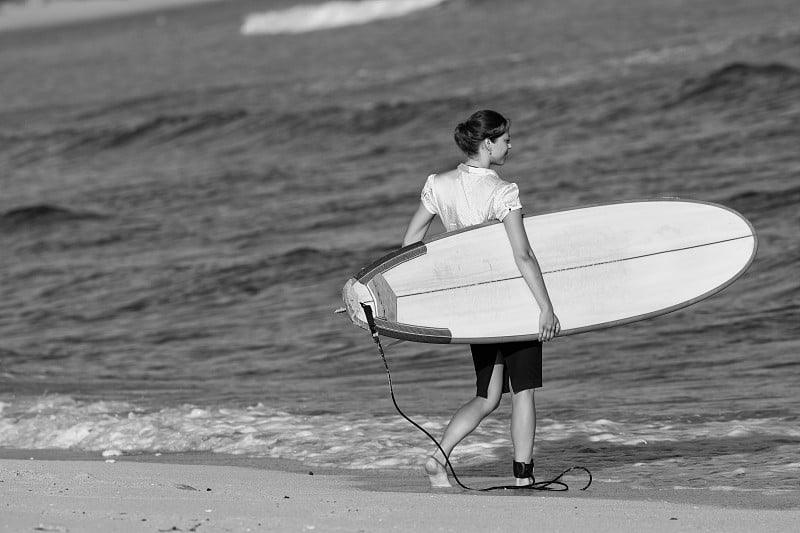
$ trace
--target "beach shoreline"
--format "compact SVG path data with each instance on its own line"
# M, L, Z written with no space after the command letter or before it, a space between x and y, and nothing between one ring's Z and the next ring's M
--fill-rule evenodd
M216 530L239 531L390 531L432 528L438 531L501 531L545 522L549 530L639 531L644 523L652 531L745 531L768 528L773 531L789 531L800 521L800 491L703 491L637 489L597 479L586 492L578 490L582 482L571 479L569 492L470 492L457 488L433 491L420 473L412 470L344 470L320 469L289 461L198 453L102 457L100 453L63 450L0 450L0 501L5 502L0 531L165 531ZM478 488L510 480L466 478L462 480Z

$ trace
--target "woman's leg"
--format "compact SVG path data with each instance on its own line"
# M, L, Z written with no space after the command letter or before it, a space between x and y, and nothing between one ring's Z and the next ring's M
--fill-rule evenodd
M525 342L503 344L502 349L510 380L508 388L512 396L511 428L510 429L514 455L514 475L517 479L517 485L530 485L533 481L533 462L532 458L536 426L536 417L534 393L536 387L541 387L542 363L542 346L540 342L534 341L523 341Z
M522 463L533 463L532 458L536 427L536 415L534 393L535 389L531 388L516 392L512 391L511 437L514 451L514 461ZM517 485L527 485L533 483L533 478L517 479Z
M477 396L466 403L454 414L447 427L441 440L440 444L448 457L457 444L474 431L483 419L497 408L502 396L502 381L504 372L502 360L498 354L492 373L487 393L487 398ZM438 447L435 452L428 460L425 465L425 469L430 478L433 487L444 487L451 486L448 480L445 467L446 461Z

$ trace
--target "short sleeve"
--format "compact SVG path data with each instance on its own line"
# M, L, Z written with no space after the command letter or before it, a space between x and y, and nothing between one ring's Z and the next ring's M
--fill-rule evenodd
M500 187L495 196L493 205L494 209L494 215L497 220L501 221L513 210L521 209L522 207L519 197L519 193L518 186L514 183L507 183Z
M421 193L421 203L430 213L434 215L438 214L436 204L433 188L433 183L435 174L431 174L427 179Z

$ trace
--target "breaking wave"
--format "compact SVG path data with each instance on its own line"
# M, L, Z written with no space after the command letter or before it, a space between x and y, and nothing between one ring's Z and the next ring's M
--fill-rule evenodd
M321 4L297 6L286 9L251 14L247 16L241 28L241 33L245 35L262 34L294 34L347 26L363 24L377 20L399 17L420 10L430 8L443 2L445 0L366 0L362 1L332 1Z

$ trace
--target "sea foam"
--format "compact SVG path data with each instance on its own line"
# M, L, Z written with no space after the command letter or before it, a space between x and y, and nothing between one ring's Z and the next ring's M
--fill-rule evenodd
M380 467L388 454L393 466L411 468L418 466L432 444L398 416L369 416L363 413L294 414L260 404L248 407L183 405L150 410L128 402L115 401L80 401L66 395L49 395L0 403L0 447L27 449L71 449L100 452L114 449L126 454L162 452L210 452L298 460L313 465L359 469ZM800 431L778 418L750 418L724 421L716 420L668 425L654 422L626 422L607 420L558 420L543 418L538 423L537 444L580 442L582 447L597 442L605 449L615 446L639 447L664 443L738 440L743 435L760 439L792 440L800 438ZM486 420L479 430L480 438L461 444L453 454L464 465L479 465L486 461L486 456L503 455L511 445L506 421ZM434 417L418 421L435 434L440 434L447 423L445 417ZM796 471L796 455L788 448L778 454L788 459L779 464Z
M250 14L246 17L240 32L245 35L264 34L293 34L367 23L372 21L403 16L414 11L430 8L443 2L445 0L365 0L361 1L335 1L318 4L297 6L285 9Z

